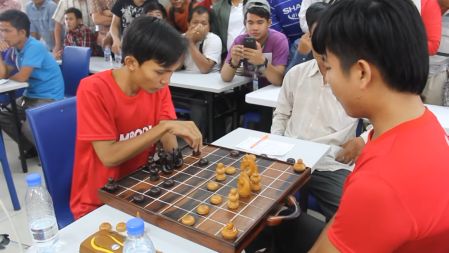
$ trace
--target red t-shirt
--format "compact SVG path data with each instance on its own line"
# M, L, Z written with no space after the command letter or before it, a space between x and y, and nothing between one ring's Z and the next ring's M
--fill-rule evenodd
M421 15L425 28L427 36L428 47L429 55L433 55L437 53L439 46L441 38L442 28L442 21L441 10L437 0L421 0Z
M340 205L332 225L328 231L328 236L333 245L342 252L362 252L366 253L391 252L449 252L449 139L433 114L427 109L421 117L404 123L388 131L366 145L356 164L354 171L346 180Z
M171 119L176 119L170 92L168 85L154 94L141 90L134 96L125 95L113 78L112 71L108 70L83 79L80 84L77 94L77 134L70 206L73 214L76 219L97 208L101 203L97 196L98 189L102 187L110 177L116 179L120 178L132 172L145 163L150 152L154 151L153 147L140 154L119 166L113 167L105 167L96 155L91 142L99 140L112 140L121 141L133 138L147 131L158 124L160 120Z

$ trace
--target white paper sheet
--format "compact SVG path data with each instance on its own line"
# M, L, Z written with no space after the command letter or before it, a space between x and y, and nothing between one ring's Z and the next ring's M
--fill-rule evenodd
M255 154L261 155L259 154L265 154L269 156L283 156L287 154L291 150L292 150L295 145L278 141L272 140L269 137L257 143L262 137L249 137L235 146L238 148ZM256 142L258 145L253 146Z
M0 79L0 85L5 83L8 82L9 79Z

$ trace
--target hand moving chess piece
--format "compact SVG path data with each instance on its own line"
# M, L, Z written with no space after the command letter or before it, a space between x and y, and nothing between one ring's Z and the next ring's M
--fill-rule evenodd
M234 210L238 208L239 206L239 194L236 188L232 188L229 193L228 196L228 198L227 205L229 209Z
M256 171L256 173L253 173L250 177L250 182L251 190L254 192L259 191L261 188L261 178L260 174Z
M216 169L216 180L218 181L222 181L226 180L225 167L223 163L218 163Z
M250 180L249 176L248 175L245 171L242 171L237 181L237 186L238 192L240 197L245 197L243 198L249 197L251 193Z
M230 222L225 225L225 226L221 231L221 235L222 235L224 239L230 240L234 240L237 236L238 234L238 230L237 230L232 222Z

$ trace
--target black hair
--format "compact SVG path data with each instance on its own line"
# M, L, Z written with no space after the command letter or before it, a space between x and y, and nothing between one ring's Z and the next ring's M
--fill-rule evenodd
M25 30L26 34L26 37L29 37L30 33L30 21L28 17L24 12L18 10L12 9L11 9L0 13L0 22L9 22L15 29L20 30Z
M309 28L309 32L312 27L320 18L328 6L328 4L323 2L316 2L309 6L307 10L306 9L306 14L305 16L307 24Z
M66 9L64 13L65 14L73 13L75 15L76 19L82 19L82 13L79 9L72 7L67 9Z
M191 20L194 13L198 13L196 14L201 15L205 13L208 13L209 21L209 25L211 25L211 13L210 9L207 8L203 6L199 5L190 10L190 12L188 14L188 22L190 23Z
M141 64L149 60L154 60L165 67L169 67L176 63L183 56L187 49L187 42L185 38L168 23L155 17L145 16L141 16L134 19L124 33L122 44L122 52L123 58L127 56L134 56L140 64Z
M394 90L416 94L420 94L425 86L429 69L428 51L425 30L419 12L412 2L408 0L340 0L329 6L321 18L312 36L312 44L316 52L323 54L331 51L339 60L343 71L347 74L350 68L356 61L363 59L376 66L387 85Z
M167 19L167 14L166 10L163 5L156 1L151 1L145 4L144 3L143 9L143 13L146 14L151 11L158 10L162 13L163 19Z
M245 14L244 19L244 23L246 23L247 18L247 14L250 13L254 15L256 15L267 20L267 21L271 19L270 13L265 9L260 7L255 6L250 8L249 8Z

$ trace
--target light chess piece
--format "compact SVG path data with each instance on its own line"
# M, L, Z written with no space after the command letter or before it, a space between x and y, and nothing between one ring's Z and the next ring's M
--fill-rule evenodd
M232 222L230 222L225 225L225 226L221 231L221 235L222 235L224 239L230 240L234 240L237 236L238 234L238 230L237 230Z
M229 193L228 196L228 198L227 205L229 209L234 210L238 208L239 206L239 194L236 188L232 188Z
M242 171L237 181L237 187L240 198L241 197L245 198L250 196L251 194L250 179L248 175L245 171Z
M218 181L222 181L226 180L225 167L223 163L218 163L216 169L216 180Z
M251 190L254 192L256 192L260 190L261 188L261 177L259 173L257 172L255 173L253 173L250 177L250 182Z

